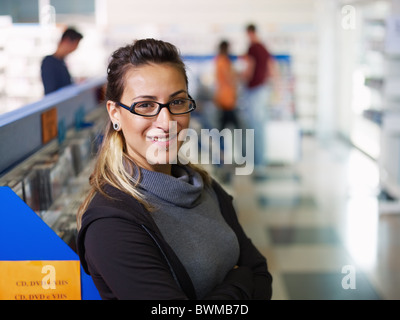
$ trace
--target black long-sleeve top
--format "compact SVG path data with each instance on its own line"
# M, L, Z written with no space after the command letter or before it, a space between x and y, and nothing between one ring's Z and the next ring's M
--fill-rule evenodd
M97 194L82 218L82 226L78 234L77 245L80 258L83 268L92 278L100 294L103 299L137 299L156 300L171 299L175 300L188 299L197 299L191 279L181 262L164 238L151 216L139 202L132 197L108 185L107 192L112 198ZM234 231L239 241L240 255L237 263L238 267L230 271L222 283L212 290L204 299L211 300L250 299L270 299L272 294L272 278L268 270L266 260L248 238L239 223L232 202L232 198L214 181L212 186L218 198L222 215L227 223Z
M41 68L41 75L44 88L44 93L48 94L61 88L69 85L73 83L70 74L66 65L63 59L59 59L52 55L50 55L45 57L42 61Z

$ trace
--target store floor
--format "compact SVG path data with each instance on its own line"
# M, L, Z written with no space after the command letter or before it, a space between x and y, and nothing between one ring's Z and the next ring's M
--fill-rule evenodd
M358 150L341 141L336 141L323 145L310 136L302 137L302 156L297 164L266 167L266 179L255 180L250 176L234 176L230 184L224 184L227 190L234 196L239 218L247 234L263 254L267 257L270 271L273 276L273 299L342 299L349 300L380 299L400 299L400 214L379 214L379 171L376 163Z

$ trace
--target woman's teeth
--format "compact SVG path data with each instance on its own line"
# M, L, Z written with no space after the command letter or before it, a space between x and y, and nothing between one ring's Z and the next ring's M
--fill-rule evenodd
M155 136L149 137L151 141L156 142L167 142L172 140L176 138L177 135L168 135L170 136L165 136L161 137Z
M170 140L170 138L168 137L154 137L153 136L152 141L156 141L165 142Z

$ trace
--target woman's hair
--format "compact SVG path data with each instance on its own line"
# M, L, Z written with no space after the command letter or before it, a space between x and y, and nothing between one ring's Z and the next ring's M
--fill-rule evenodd
M112 127L110 119L106 126L102 143L98 153L94 169L90 177L89 182L91 187L89 192L79 209L77 215L77 226L80 230L82 217L95 194L100 193L109 197L104 188L106 185L110 185L132 196L137 200L148 210L152 209L151 205L146 202L144 198L138 190L137 186L140 181L140 172L137 165L134 160L128 155L125 140L122 131L115 131ZM176 47L170 43L159 40L151 39L143 39L136 41L132 44L120 48L113 53L107 69L107 79L106 100L110 100L116 102L120 101L124 91L126 79L125 77L126 73L130 68L137 67L149 64L168 64L177 68L183 75L188 87L188 81L185 66ZM207 172L202 169L189 164L195 170L200 173L206 184L210 184L210 178Z
M188 85L188 81L185 66L176 47L170 43L159 40L149 39L136 40L133 45L129 45L120 48L113 53L107 69L107 79L108 81L106 95L106 99L113 101L120 101L125 87L125 75L127 70L133 67L137 67L153 63L154 64L169 64L175 66L184 76L187 87Z
M225 40L222 40L219 45L219 52L222 54L228 54L229 48L229 42Z

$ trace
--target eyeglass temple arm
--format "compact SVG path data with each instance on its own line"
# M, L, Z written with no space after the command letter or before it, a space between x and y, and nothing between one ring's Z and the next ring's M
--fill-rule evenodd
M131 111L132 108L120 102L116 103L119 105L117 106L120 106L129 111Z

